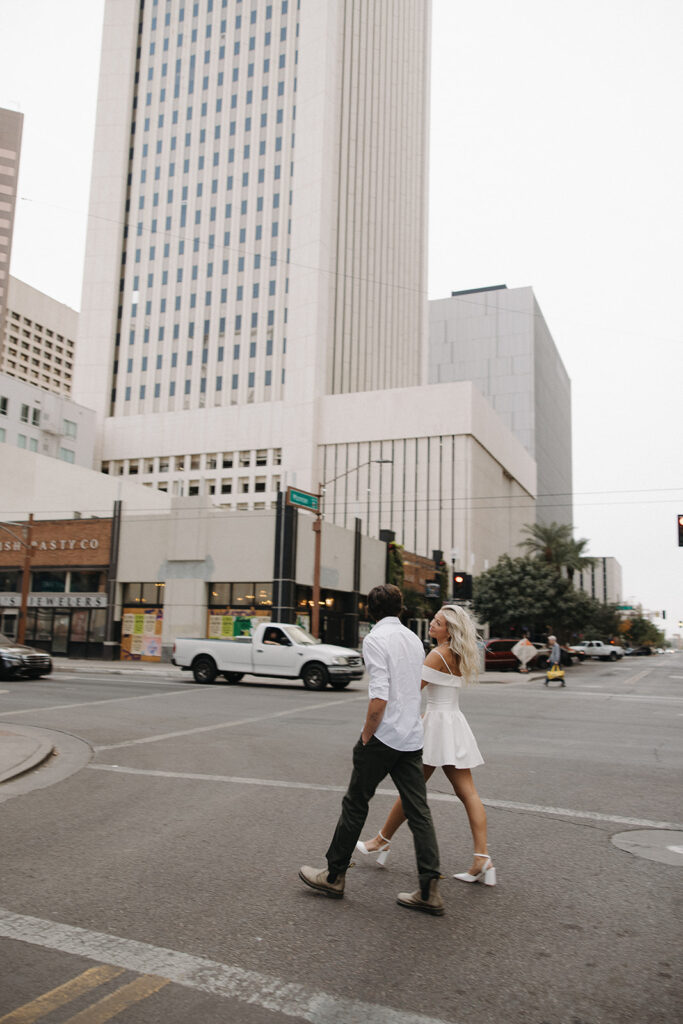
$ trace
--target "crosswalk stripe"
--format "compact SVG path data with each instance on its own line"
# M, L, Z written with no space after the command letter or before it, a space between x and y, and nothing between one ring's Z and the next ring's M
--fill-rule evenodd
M162 988L169 984L168 979L147 975L138 978L105 997L91 1006L87 1007L65 1022L65 1024L104 1024L135 1003L139 1002L157 992Z
M60 1007L76 999L83 994L99 986L123 973L123 968L107 965L102 965L89 969L62 985L38 997L34 1000L0 1018L0 1024L31 1024Z

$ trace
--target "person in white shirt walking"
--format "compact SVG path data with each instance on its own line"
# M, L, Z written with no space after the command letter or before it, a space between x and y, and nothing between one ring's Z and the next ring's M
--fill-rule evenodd
M368 609L376 624L363 642L363 654L369 677L369 704L361 736L353 749L353 771L333 838L326 855L328 868L301 867L299 877L310 887L333 898L341 898L344 893L346 872L367 816L371 799L380 783L389 774L397 788L413 836L420 887L413 893L399 893L397 899L400 905L438 915L445 913L438 887L440 872L438 847L431 814L427 801L422 759L423 732L420 714L421 676L424 650L417 636L401 624L402 594L396 586L386 584L373 588L368 597Z

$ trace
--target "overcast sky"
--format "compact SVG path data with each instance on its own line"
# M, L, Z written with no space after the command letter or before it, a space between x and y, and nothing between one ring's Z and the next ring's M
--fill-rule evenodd
M683 548L677 548L676 515L683 512L682 404L683 374L683 149L680 112L683 95L683 3L679 0L479 0L433 0L431 195L429 296L442 298L454 290L497 284L532 286L572 381L576 536L589 538L591 555L614 555L623 566L624 594L651 610L666 610L668 633L683 619ZM0 0L0 105L25 114L19 190L11 274L79 309L103 5L104 0Z

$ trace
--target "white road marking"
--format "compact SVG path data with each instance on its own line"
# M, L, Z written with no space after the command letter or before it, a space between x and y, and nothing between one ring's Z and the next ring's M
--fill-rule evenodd
M52 711L67 710L83 707L123 702L156 699L163 697L187 696L190 692L194 693L196 691L179 691L175 690L160 694L140 695L129 697L114 698L75 703L71 703L59 705L44 707L37 706L32 708L12 711L4 711L0 712L2 718L12 716L26 714L35 714Z
M671 845L667 845L666 849L680 855L683 855L683 846Z
M217 996L263 1007L269 1011L316 1024L347 1024L351 1021L370 1021L380 1024L449 1024L444 1020L336 996L270 975L248 970L170 949L48 920L16 914L0 908L0 936L108 964L141 974L155 975L178 985Z
M122 766L91 763L87 767L92 770L141 776L234 784L308 791L346 793L346 786L222 775L133 768ZM672 830L683 829L683 824L656 821L605 814L597 812L482 798L483 803L487 806L499 809L591 820L603 822ZM429 802L439 802L460 803L455 794L450 794L428 791ZM376 794L396 797L395 789L377 788Z
M339 705L361 700L367 702L367 696L363 695L362 697L348 697L341 700L327 701L323 704L301 705L282 711L195 728L154 735L138 739L123 741L117 743L97 746L93 748L96 752L106 750L116 749L164 741L170 739L209 732L227 728L285 717L311 710L321 711Z

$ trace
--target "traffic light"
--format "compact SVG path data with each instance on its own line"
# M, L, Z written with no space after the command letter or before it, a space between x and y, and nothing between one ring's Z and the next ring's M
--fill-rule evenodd
M469 600L472 596L472 575L463 572L455 571L453 577L453 596L454 600Z
M683 547L683 515L678 515L677 519L678 533L678 545Z

